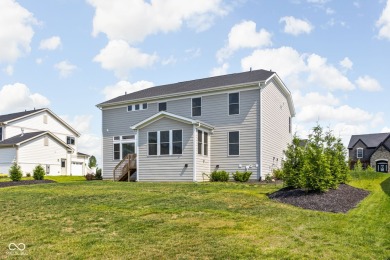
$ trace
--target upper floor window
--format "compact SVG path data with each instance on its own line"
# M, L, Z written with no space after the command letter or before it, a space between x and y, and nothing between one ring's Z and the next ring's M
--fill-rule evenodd
M228 133L228 155L239 155L239 132L237 131L233 131Z
M148 155L167 155L182 154L182 143L183 137L182 130L168 130L166 131L162 131L148 132Z
M229 93L229 115L239 114L239 93Z
M73 137L68 136L67 139L67 144L74 145L75 145L75 138Z
M363 158L363 148L357 148L357 158Z
M167 103L165 102L160 102L162 103L158 103L158 111L166 111L167 109Z
M4 128L0 127L0 141L4 140L3 139L3 129Z
M127 110L128 112L133 111L146 110L148 106L148 104L146 103L141 103L143 104L139 104L129 105L127 106Z
M201 116L201 106L202 100L199 96L199 98L192 98L192 116Z

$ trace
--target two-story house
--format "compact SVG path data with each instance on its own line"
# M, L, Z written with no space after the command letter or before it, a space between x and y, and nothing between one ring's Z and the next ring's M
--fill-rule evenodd
M42 165L48 175L85 175L87 163L89 155L78 152L77 146L77 142L80 135L77 131L47 108L39 109L3 115L0 115L0 173L7 173L14 161L20 165L24 174L32 173L35 166Z
M280 167L284 151L292 138L291 119L295 113L293 102L290 92L275 72L263 70L251 71L188 81L154 87L120 96L97 105L102 111L103 153L103 178L108 179L114 178L114 169L128 153L137 155L135 179L139 181L200 181L209 180L206 175L215 170L224 170L231 172L248 170L253 172L251 178L259 180L272 172L274 168Z
M369 165L373 168L378 172L388 172L388 165L390 158L390 133L377 133L373 134L352 135L348 146L350 164L351 170L359 159L365 169Z

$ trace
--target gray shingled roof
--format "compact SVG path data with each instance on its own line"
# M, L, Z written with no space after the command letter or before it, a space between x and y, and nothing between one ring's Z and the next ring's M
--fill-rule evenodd
M376 133L374 134L354 135L352 135L348 146L348 149L352 149L353 147L359 139L364 142L367 146L368 147L376 147L387 138L390 134L390 133Z
M253 71L224 75L181 82L165 85L157 86L146 89L128 94L117 97L99 104L96 106L102 106L115 103L153 97L161 96L165 95L185 92L205 89L233 85L264 81L271 77L275 72L263 70L253 70Z
M39 109L35 110L31 110L22 112L12 113L13 114L0 115L0 123L5 122L22 117L30 114L35 113L44 109Z
M46 131L40 131L38 132L33 132L25 133L22 135L20 134L4 140L2 141L0 141L0 146L14 145L35 137L45 132Z

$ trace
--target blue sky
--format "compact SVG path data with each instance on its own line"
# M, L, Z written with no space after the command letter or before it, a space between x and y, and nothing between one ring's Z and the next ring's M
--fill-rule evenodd
M133 0L52 0L48 1L0 0L0 114L9 113L33 108L48 107L66 120L83 134L80 143L81 151L97 155L100 159L101 113L94 105L115 96L153 86L187 80L254 69L270 69L278 73L292 93L297 112L294 122L294 128L301 136L306 134L318 120L323 126L329 126L347 143L351 134L390 132L389 94L390 40L390 0L384 1L287 0L283 1L227 0L204 0L194 1L172 0L153 0L149 1Z

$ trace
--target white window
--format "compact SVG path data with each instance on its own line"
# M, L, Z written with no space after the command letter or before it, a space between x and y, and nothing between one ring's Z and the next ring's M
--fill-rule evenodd
M75 145L75 138L73 137L68 136L67 139L67 144L74 145Z
M165 131L160 131L148 132L148 155L169 155L182 154L182 138L183 140L182 130L167 130Z
M114 136L113 139L113 159L116 160L120 160L127 156L129 154L134 154L135 152L135 135L128 135L126 136Z
M363 148L357 148L357 156L358 160L359 158L363 158Z
M3 139L3 129L4 128L0 127L0 141L4 140Z
M208 155L208 133L200 130L198 130L198 154L201 155Z
M232 115L239 114L239 94L238 92L236 93L229 93L228 101L229 103L229 115Z
M228 132L228 155L239 155L239 133L238 131Z
M143 104L139 104L129 105L127 106L127 110L128 112L133 111L146 110L148 108L148 104L146 103L141 103Z
M199 98L192 98L192 116L201 116L201 108L202 100L199 96Z

